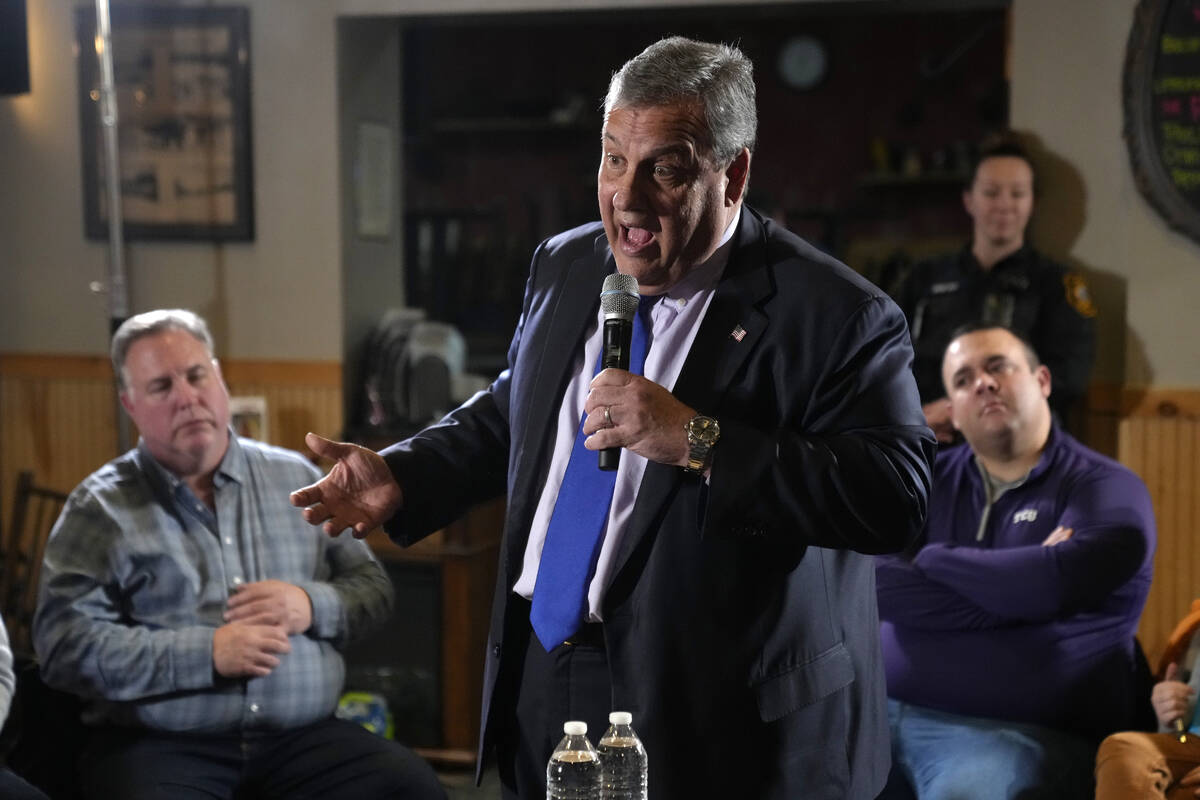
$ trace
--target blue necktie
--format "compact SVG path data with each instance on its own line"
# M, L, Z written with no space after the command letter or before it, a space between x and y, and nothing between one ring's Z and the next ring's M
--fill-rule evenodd
M581 627L587 615L587 591L595 566L613 495L617 471L601 471L598 466L598 452L586 450L584 443L583 424L586 414L582 418L549 524L541 555L532 603L531 624L539 640L547 651L564 642ZM633 324L629 372L642 374L646 352L649 346L645 316L658 297L646 296L641 298ZM601 371L604 353L602 349L594 373Z

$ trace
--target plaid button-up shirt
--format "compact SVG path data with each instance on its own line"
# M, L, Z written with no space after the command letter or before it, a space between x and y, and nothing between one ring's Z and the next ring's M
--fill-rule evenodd
M143 444L90 475L71 495L47 543L33 639L46 683L86 699L86 722L141 726L158 730L208 733L287 729L332 715L345 678L339 647L387 619L393 600L391 583L364 543L346 535L333 539L305 522L288 500L290 492L317 479L320 472L296 453L231 435L230 446L214 477L214 511L198 501L185 484L154 461ZM215 673L212 654L213 633L223 622L227 597L236 585L273 578L300 586L312 601L313 621L307 633L290 636L291 650L266 678L227 679Z

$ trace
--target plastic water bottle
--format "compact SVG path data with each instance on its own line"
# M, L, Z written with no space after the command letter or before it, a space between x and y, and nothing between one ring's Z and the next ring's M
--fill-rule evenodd
M598 746L601 762L601 800L646 800L648 764L646 750L632 727L632 715L628 712L615 711L609 714L610 726L600 741Z
M581 721L569 721L564 724L564 737L553 752L547 767L547 800L596 800L600 797L601 767L598 752L586 738L587 724Z

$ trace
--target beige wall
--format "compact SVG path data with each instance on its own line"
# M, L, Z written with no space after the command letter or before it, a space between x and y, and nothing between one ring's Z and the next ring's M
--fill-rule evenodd
M130 311L181 304L195 309L210 319L222 357L341 361L343 341L336 73L336 19L339 14L400 14L598 7L606 3L548 0L242 0L251 10L251 82L256 236L250 243L132 243L127 255ZM0 284L9 301L0 317L0 352L101 353L107 340L109 311L106 296L91 292L89 284L107 279L107 245L84 239L76 71L73 55L73 9L81 0L35 0L27 3L32 93L0 99ZM666 6L692 0L667 0Z
M1063 215L1039 215L1034 236L1091 271L1101 317L1101 346L1096 379L1138 385L1200 387L1200 330L1195 309L1200 297L1200 244L1170 229L1136 189L1124 140L1121 90L1125 48L1137 3L1133 0L1015 0L1012 17L1011 86L1013 126L1037 133L1047 149L1058 155L1057 169L1044 182L1044 203L1065 211ZM1064 249L1071 232L1078 234L1070 250ZM1055 197L1064 185L1072 197ZM1060 175L1066 178L1056 190L1054 178Z
M132 243L128 263L131 311L170 305L190 306L210 318L222 355L246 358L341 360L340 313L326 313L327 306L340 307L340 258L334 55L334 3L256 0L251 6L252 117L256 238L251 243ZM77 82L72 54L74 1L39 0L27 3L32 93L0 100L0 264L6 305L0 320L0 352L94 353L104 351L109 314L106 297L89 292L89 282L106 279L107 246L83 238Z
M255 242L243 244L132 244L129 258L132 309L188 303L211 318L226 356L248 358L338 360L342 353L340 221L335 40L337 15L597 6L592 2L456 0L448 4L431 0L251 0ZM1035 223L1037 240L1055 254L1072 259L1090 271L1102 316L1098 379L1164 386L1200 386L1200 338L1192 309L1200 293L1200 246L1169 229L1135 189L1122 136L1121 71L1135 0L1015 0L1012 23L1012 112L1014 125L1035 132L1056 159L1044 182L1043 213ZM70 0L41 0L28 4L33 93L0 101L0 273L9 302L0 318L0 352L101 353L108 309L102 296L89 293L88 283L105 278L107 248L83 239L72 15Z

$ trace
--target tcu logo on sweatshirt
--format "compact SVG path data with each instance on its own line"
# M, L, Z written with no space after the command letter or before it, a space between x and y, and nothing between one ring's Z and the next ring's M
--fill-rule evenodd
M1037 517L1037 510L1032 508L1028 508L1016 512L1013 516L1013 522L1014 524L1022 522L1034 522Z

